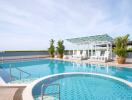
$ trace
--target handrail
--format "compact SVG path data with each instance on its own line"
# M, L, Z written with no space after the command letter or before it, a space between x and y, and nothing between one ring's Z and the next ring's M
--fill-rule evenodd
M2 55L1 59L2 65L4 62L4 57Z
M15 67L16 69L20 71L29 75L30 77L31 75L31 74L21 69Z
M59 96L59 100L60 100L60 84L58 83L54 84L42 84L41 91L41 100L43 100L43 96L46 95L58 95ZM54 85L58 86L58 90L59 92L52 93L44 94L43 89L45 87L52 86L56 86Z
M15 69L16 69L20 72L19 77L21 81L21 76L22 72L28 74L30 77L31 75L31 74L21 69L15 67ZM9 68L10 68L10 79L12 82L12 69L11 64Z

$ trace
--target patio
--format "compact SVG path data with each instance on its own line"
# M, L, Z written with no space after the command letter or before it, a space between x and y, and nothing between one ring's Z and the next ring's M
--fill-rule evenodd
M106 56L106 58L109 62L110 61L113 59L112 56L113 58L112 53L112 48L113 38L106 34L102 35L98 35L86 37L84 37L76 38L68 39L66 40L74 45L72 56L74 57L74 55L75 55L80 51L81 53L79 54L83 54L84 50L86 53L85 55L88 57L86 58L93 58L91 57L96 56L98 57L99 56L104 56L105 54L105 52L109 52L109 55ZM97 52L99 52L98 56L97 55Z

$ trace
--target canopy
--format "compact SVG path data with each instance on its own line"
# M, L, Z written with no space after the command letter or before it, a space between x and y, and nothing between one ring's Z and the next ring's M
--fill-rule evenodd
M95 43L111 43L113 40L114 39L107 34L102 34L104 35L99 35L84 37L77 38L65 39L68 41L75 44L90 44L94 42Z

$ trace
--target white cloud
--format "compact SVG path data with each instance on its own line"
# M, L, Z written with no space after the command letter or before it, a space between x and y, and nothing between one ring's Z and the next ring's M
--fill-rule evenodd
M130 16L132 15L131 11L130 2L132 1L126 0L116 0L118 1L112 0L108 1L102 0L98 1L98 0L47 0L21 0L23 1L17 0L3 0L5 1L0 0L0 40L4 41L0 44L1 49L39 49L44 48L40 45L33 45L36 44L41 44L41 43L45 44L44 46L45 50L48 46L49 39L53 38L57 40L60 39L64 39L68 38L84 36L91 35L108 33L112 36L115 37L125 33L127 33L131 34L132 21ZM6 41L11 41L10 43ZM23 46L18 46L21 45Z

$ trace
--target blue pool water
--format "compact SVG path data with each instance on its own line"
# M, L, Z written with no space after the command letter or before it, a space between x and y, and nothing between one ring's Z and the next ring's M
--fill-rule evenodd
M60 100L132 100L132 88L131 88L124 84L116 80L111 79L99 76L93 75L83 75L80 74L76 75L65 75L55 76L51 78L44 80L38 83L33 89L32 93L34 97L35 100L40 100L39 97L40 99L41 88L42 84L58 84L59 82L60 88ZM43 88L43 90L44 94L55 93L59 92L58 89L58 87L54 85L52 86L53 85ZM59 95L49 95L57 99L58 100L57 98L59 98Z
M44 76L58 73L71 72L94 72L99 73L106 74L114 76L121 78L122 78L131 82L132 82L132 69L128 68L121 68L113 66L109 66L109 67L97 64L83 64L68 62L64 61L52 60L45 59L45 60L36 59L36 60L23 61L9 62L5 62L0 64L0 74L3 79L7 82L10 82L10 67L8 66L11 66L11 69L12 81L16 81L21 80L19 81L29 80L33 80L37 78L43 77ZM23 73L22 71L21 74L21 79L20 76L20 71L17 69L15 68L18 68L24 71ZM29 75L25 73L24 72L26 72L32 74L30 75Z

